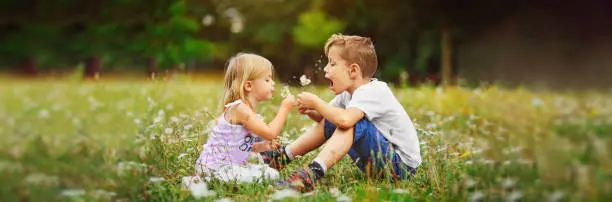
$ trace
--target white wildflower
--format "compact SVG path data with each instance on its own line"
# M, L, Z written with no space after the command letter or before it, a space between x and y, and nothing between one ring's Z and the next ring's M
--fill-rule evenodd
M553 193L549 195L548 200L550 202L554 202L561 201L563 198L565 194L561 191L557 191L553 192Z
M36 185L56 186L59 184L59 178L56 176L50 176L43 174L35 173L37 174L31 174L26 177L25 180L26 183Z
M338 188L334 187L332 188L330 188L329 193L336 197L338 197L341 193Z
M183 157L187 155L187 153L183 153L179 154L180 155L176 158L179 160L183 158Z
M188 130L192 128L194 126L192 124L188 124L183 127L184 130Z
M23 170L23 166L21 164L8 161L6 161L2 160L1 162L0 160L0 172L6 171L11 172L19 171Z
M436 90L436 94L442 94L443 92L443 88L441 87L437 87Z
M307 77L306 75L302 75L300 78L300 83L302 86L306 86L310 84L311 82L312 81L308 78Z
M86 194L85 190L81 189L66 189L68 190L63 190L61 193L61 195L66 196L72 197L77 196L81 196Z
M165 111L162 109L161 108L158 112L158 116L164 116L165 115Z
M229 198L224 198L220 199L214 201L216 202L233 202L233 200Z
M336 201L339 202L351 202L352 200L352 198L346 195L342 195L338 197L337 196Z
M142 122L139 118L135 118L134 121L134 122L136 125L140 125Z
M48 110L44 109L42 110L40 110L38 114L39 118L45 119L49 118L50 114Z
M470 177L467 177L464 183L464 184L467 188L471 188L475 186L477 183L477 181Z
M506 201L511 202L517 201L521 199L523 196L523 194L519 191L515 191L511 192L508 196Z
M539 107L543 105L543 101L538 98L536 98L532 100L532 106L537 107Z
M175 108L174 107L173 104L167 104L166 108L167 110L171 110Z
M202 24L205 26L209 26L213 24L214 22L214 17L212 15L208 14L209 15L204 16L202 20Z
M190 188L191 185L194 184L202 182L199 176L184 176L186 177L182 177L182 183L185 187Z
M202 197L206 197L215 196L216 194L214 191L208 190L207 184L202 182L203 183L197 183L193 184L189 187L192 195L194 198L198 199Z
M78 118L74 117L73 119L72 117L72 123L76 126L78 126L80 124L80 120Z
M99 199L101 199L103 198L109 200L111 196L112 197L113 197L117 195L115 192L111 192L100 189L96 190L91 194L96 198Z
M154 182L152 183L159 182L165 181L165 179L161 177L150 177L149 182Z
M176 123L180 122L178 121L180 120L176 117L173 116L170 118L171 122Z
M277 191L271 196L273 200L280 200L291 197L292 198L298 198L300 197L300 193L292 189L285 189Z
M134 162L133 161L129 161L127 162L119 162L117 165L117 171L119 175L121 175L130 170L140 170L145 168L147 164Z
M155 118L154 119L154 124L156 124L162 121L163 119L163 117L157 117Z
M528 165L533 163L534 162L528 159L521 158L516 161L520 164L527 165Z
M475 191L477 192L472 193L469 198L469 201L481 201L483 199L484 195L484 193L480 191Z
M394 189L393 192L393 193L398 194L404 194L408 193L405 189L397 188L398 189Z
M173 130L172 128L167 128L164 130L165 134L172 134Z
M510 178L505 178L504 180L503 178L502 184L502 188L507 189L514 187L517 181L517 180Z

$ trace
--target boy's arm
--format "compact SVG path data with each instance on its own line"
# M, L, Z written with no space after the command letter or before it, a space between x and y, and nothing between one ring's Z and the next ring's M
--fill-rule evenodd
M338 127L346 129L354 126L356 122L363 118L365 115L365 113L359 109L355 108L351 108L345 109L338 108L331 105L322 100L315 95L307 92L302 92L298 97L298 105L303 108L311 108L317 111L318 114Z

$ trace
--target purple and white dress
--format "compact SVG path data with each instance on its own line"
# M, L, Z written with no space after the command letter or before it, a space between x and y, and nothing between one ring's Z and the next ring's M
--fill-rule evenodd
M198 176L201 176L208 180L212 177L226 182L230 181L247 182L261 182L261 180L277 180L280 176L278 171L269 167L268 165L262 163L256 164L247 163L250 152L259 137L245 128L244 126L230 123L225 119L225 111L218 120L217 124L210 133L206 144L203 145L203 149L196 163L196 172ZM236 101L226 105L226 110L242 102L240 99ZM258 153L250 153L256 155L261 159ZM259 114L258 117L262 118Z

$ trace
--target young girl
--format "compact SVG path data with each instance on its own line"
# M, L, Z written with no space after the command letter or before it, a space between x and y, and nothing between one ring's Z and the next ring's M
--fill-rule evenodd
M263 178L270 179L276 179L280 177L277 171L264 165L247 164L249 152L260 152L273 150L278 147L278 137L286 120L288 114L296 102L294 96L289 96L283 100L276 116L269 124L265 123L260 115L256 113L257 105L262 101L271 100L275 83L272 79L273 66L270 61L263 57L253 54L240 53L229 60L225 75L224 112L217 120L217 124L209 135L207 143L203 145L203 149L196 163L197 176L202 176L206 179L216 178L225 181L254 182L259 181ZM261 139L266 141L257 141Z

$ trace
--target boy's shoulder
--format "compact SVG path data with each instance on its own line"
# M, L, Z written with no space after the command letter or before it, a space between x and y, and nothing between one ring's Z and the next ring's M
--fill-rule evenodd
M383 93L391 92L389 87L388 86L385 82L374 79L367 84L366 84L358 88L354 93L355 94L377 95L379 95Z

